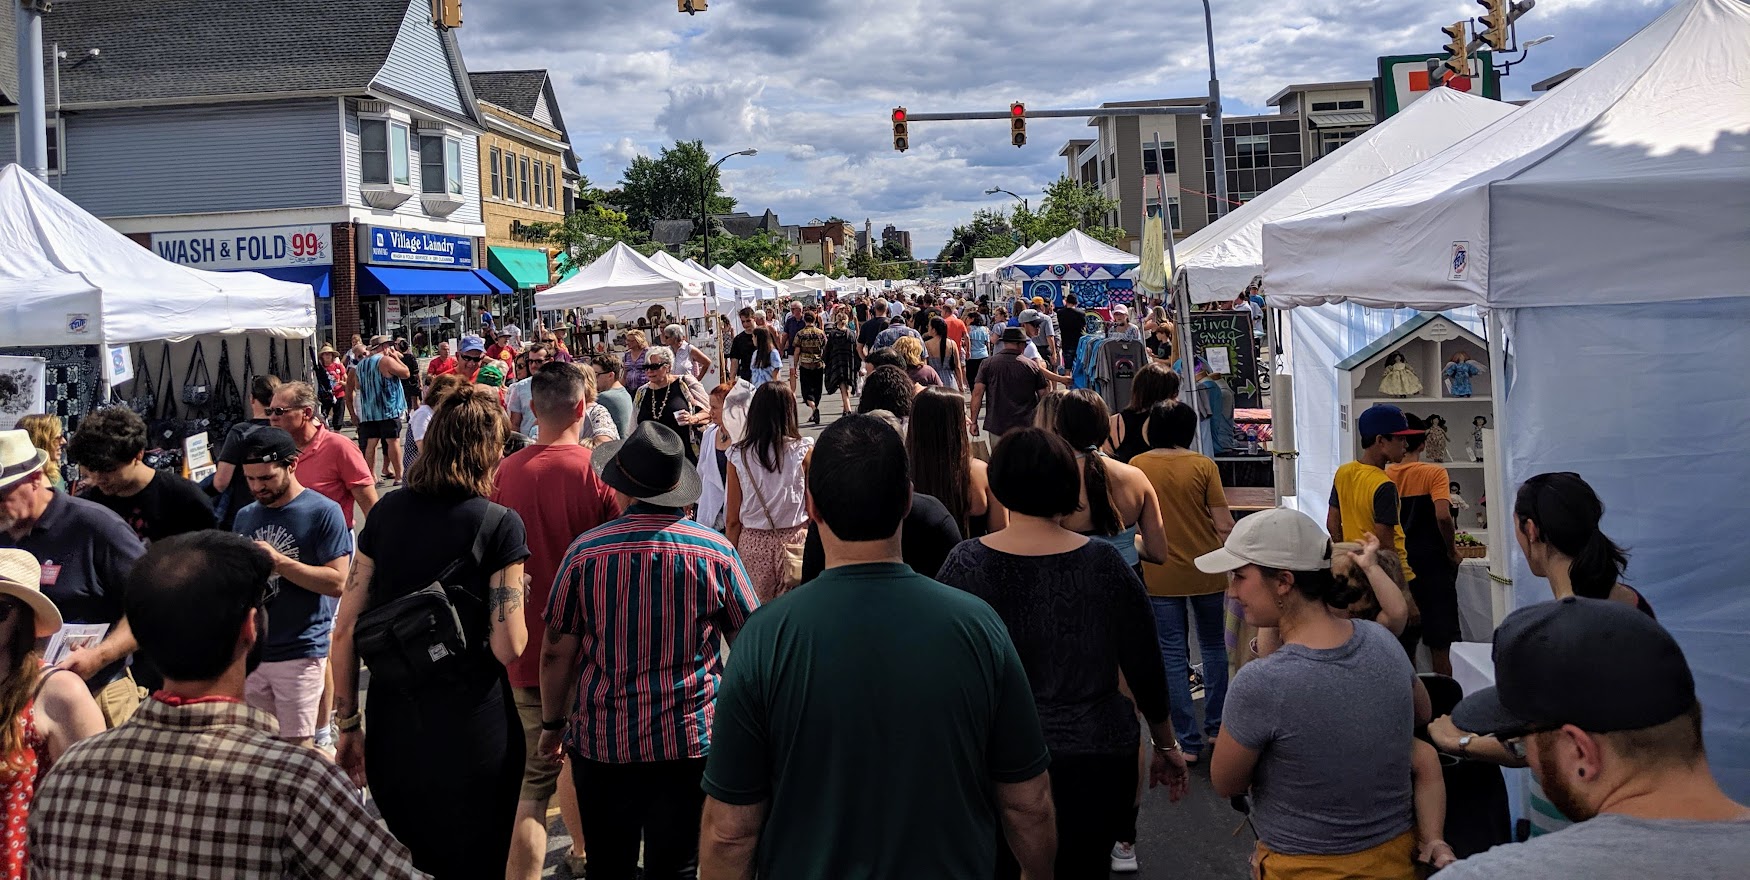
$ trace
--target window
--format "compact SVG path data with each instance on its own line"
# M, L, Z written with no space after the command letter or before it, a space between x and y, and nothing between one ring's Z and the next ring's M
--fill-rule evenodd
M46 158L48 174L61 174L64 170L61 163L64 152L63 132L60 120L50 118L46 122L47 134L46 147L47 151Z
M360 142L362 181L366 184L388 185L390 181L390 170L388 130L389 123L385 120L360 120Z
M1148 175L1161 174L1163 164L1165 173L1176 173L1176 144L1161 142L1158 154L1152 142L1143 146L1143 174Z
M1268 135L1244 135L1235 138L1234 169L1268 168L1270 164L1269 141Z
M497 147L492 147L489 152L490 162L490 193L492 197L497 198L502 197L502 177L501 173L502 151Z
M523 155L520 159L519 188L521 201L526 204L531 202L530 186L531 168L531 158Z
M1328 154L1362 134L1363 129L1350 129L1346 130L1319 130L1319 153L1321 157Z
M427 194L443 194L445 190L446 171L445 164L445 139L440 136L420 136L421 191Z
M1360 100L1347 100L1337 102L1337 110L1360 110L1364 109L1364 101Z
M397 185L411 186L410 129L405 125L391 122L389 126L389 164L392 182Z
M554 164L549 163L546 168L547 191L548 197L547 204L549 208L553 208L557 207L556 177L556 169Z
M1338 109L1337 102L1331 101L1325 101L1321 102L1313 102L1310 109L1315 112L1326 111L1333 111Z
M448 138L445 142L445 178L449 194L459 196L463 193L463 187L461 145L460 141Z
M545 204L543 181L544 177L544 162L536 160L533 165L533 204L539 207Z
M1169 222L1171 230L1178 230L1182 229L1180 200L1177 196L1168 196Z
M514 201L516 189L516 174L517 158L515 153L506 151L503 160L504 192L503 198L508 201Z

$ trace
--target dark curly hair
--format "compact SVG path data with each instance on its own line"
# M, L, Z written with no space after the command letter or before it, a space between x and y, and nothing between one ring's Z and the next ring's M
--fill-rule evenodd
M143 419L131 410L120 407L109 407L94 411L81 419L74 435L69 439L67 451L70 460L84 469L99 472L111 471L131 463L146 450L147 427Z

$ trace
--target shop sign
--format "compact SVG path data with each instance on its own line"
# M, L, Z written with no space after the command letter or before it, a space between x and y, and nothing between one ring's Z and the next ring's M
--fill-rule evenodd
M473 268L473 237L368 226L361 226L359 251L365 262L372 264L429 267L450 267Z
M402 321L402 307L400 297L386 297L386 323L390 325L399 325Z
M151 237L151 249L162 259L183 265L208 270L247 270L299 266L332 265L332 227L327 224L164 233L154 233Z

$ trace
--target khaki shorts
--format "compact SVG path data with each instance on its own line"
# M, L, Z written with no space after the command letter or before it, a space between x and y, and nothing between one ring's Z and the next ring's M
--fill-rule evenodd
M1418 874L1413 862L1415 839L1414 831L1407 831L1390 841L1356 853L1340 855L1310 855L1277 853L1260 841L1255 846L1252 862L1253 880L1417 880Z
M547 801L555 794L562 765L547 760L538 753L538 743L541 735L542 711L539 687L513 687L513 696L525 737L526 757L520 799L526 801Z
M107 728L112 729L127 721L141 704L140 689L135 682L130 672L124 671L122 676L94 693L93 697L104 719Z

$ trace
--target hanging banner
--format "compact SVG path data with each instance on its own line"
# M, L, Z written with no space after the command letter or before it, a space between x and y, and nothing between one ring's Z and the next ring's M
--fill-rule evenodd
M24 415L47 412L45 379L46 359L37 357L0 356L0 430L12 430Z
M133 362L129 346L121 345L106 348L106 378L110 388L117 388L134 378Z
M151 247L154 253L167 261L208 270L245 270L297 266L330 265L332 261L332 227L328 224L286 226L151 234Z

